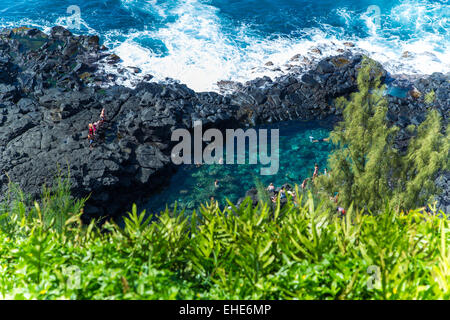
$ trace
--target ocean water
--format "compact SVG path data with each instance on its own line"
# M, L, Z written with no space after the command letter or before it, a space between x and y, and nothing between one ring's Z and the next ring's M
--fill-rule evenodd
M177 171L159 193L154 194L142 208L151 213L157 213L165 209L166 205L172 209L176 201L179 208L183 208L188 211L199 207L209 201L213 196L223 208L227 204L226 198L233 203L237 202L239 198L244 196L246 191L254 187L257 179L266 187L272 182L277 188L286 183L301 185L304 179L313 175L315 162L319 165L320 172L323 173L327 163L327 158L332 149L332 143L323 141L312 143L309 136L319 140L328 137L331 128L329 123L313 121L311 122L289 121L258 127L268 129L279 129L279 169L276 175L260 175L260 167L268 167L268 165L254 164L248 164L248 152L245 164L218 164L197 166L193 165L179 165ZM216 178L219 182L219 187L215 187Z
M67 14L67 8L73 4L80 8L80 29L70 28L74 33L87 33L100 35L104 43L122 57L124 66L136 66L155 76L155 80L163 80L167 77L178 80L196 90L217 90L216 81L225 80L246 81L262 75L274 77L288 70L290 66L303 62L289 60L297 53L310 58L310 48L319 47L323 55L335 54L339 48L349 49L343 43L350 40L355 46L352 50L364 52L383 63L390 73L423 74L450 71L450 5L447 0L252 0L22 0L0 0L0 26L7 27L22 25L39 27L46 30L55 25L71 26L71 12ZM404 57L404 51L410 52Z

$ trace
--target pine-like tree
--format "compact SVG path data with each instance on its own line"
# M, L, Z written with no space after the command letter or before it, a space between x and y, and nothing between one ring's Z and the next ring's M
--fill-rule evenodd
M423 205L436 191L433 178L437 171L448 166L448 140L440 133L441 123L437 112L430 113L425 122L418 128L416 137L411 141L407 154L402 156L394 146L394 141L398 131L396 126L388 126L386 119L388 104L384 94L386 88L381 83L381 67L372 60L365 58L358 73L357 83L359 91L352 94L349 100L343 97L336 100L336 104L343 109L343 121L338 124L329 136L336 148L329 158L330 175L326 176L321 176L318 180L319 189L327 198L337 192L339 206L348 207L353 203L364 210L375 212L383 208L387 200L401 209L408 209Z
M405 210L420 206L427 202L431 202L433 197L439 190L437 189L434 177L439 170L448 170L450 166L450 127L446 128L447 137L441 131L441 118L439 114L436 110L429 111L426 120L416 128L411 128L415 131L415 136L409 143L407 154L402 157L400 175L400 179L397 180L395 194L392 200L392 204L397 208Z

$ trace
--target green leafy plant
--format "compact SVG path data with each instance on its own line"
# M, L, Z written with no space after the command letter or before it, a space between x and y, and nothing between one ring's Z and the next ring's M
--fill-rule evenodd
M431 214L421 210L413 210L406 214L386 205L381 214L371 216L350 207L344 216L335 214L313 198L311 192L301 196L296 188L298 201L294 203L290 196L283 208L278 203L274 210L262 201L254 208L249 197L238 208L231 203L223 210L214 202L203 205L190 216L176 209L149 216L134 206L124 218L124 227L109 221L99 228L94 222L83 226L72 214L66 214L60 225L52 217L57 207L64 212L78 212L80 204L68 194L67 185L55 183L56 187L47 198L45 205L31 202L16 188L12 189L10 200L2 204L3 213L0 228L0 297L4 299L449 299L449 221L443 212L438 213L431 207ZM369 273L370 267L378 269L377 278Z
M424 98L424 100L427 105L432 105L430 104L434 103L435 99L435 92L433 88L432 90L427 93Z
M359 71L357 81L359 91L352 94L349 100L343 97L337 99L336 104L343 109L343 121L338 124L329 136L336 147L329 157L330 174L319 177L317 190L325 200L337 193L340 207L348 208L352 203L367 212L378 213L383 211L387 200L399 210L409 210L422 206L439 193L434 181L439 170L447 170L450 166L450 136L448 127L445 136L441 131L441 117L435 109L428 113L425 121L417 127L412 126L413 136L410 140L407 152L404 154L395 147L395 140L400 128L388 125L386 118L388 101L384 95L385 87L381 83L379 66L372 60L365 58Z

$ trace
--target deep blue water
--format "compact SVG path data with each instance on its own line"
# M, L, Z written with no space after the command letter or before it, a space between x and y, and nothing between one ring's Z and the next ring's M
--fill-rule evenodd
M21 25L38 26L47 30L57 24L67 26L70 20L66 11L70 5L78 5L81 11L81 30L71 29L76 33L93 33L101 35L103 41L123 58L125 65L137 66L161 79L169 77L179 80L198 90L215 89L215 83L219 80L247 80L263 74L278 75L277 67L283 71L290 58L298 53L308 56L308 50L315 46L320 47L323 54L333 54L348 39L356 44L355 50L363 50L383 63L390 72L419 73L450 72L450 6L447 0L436 1L424 0L209 0L0 0L0 26L14 26ZM263 66L269 60L275 65L272 69ZM409 58L401 58L404 51L412 53Z

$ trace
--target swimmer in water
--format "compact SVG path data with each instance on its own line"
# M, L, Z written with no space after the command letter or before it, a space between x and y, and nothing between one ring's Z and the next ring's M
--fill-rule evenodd
M310 142L313 143L317 143L321 141L327 142L331 139L329 138L325 138L318 140L320 139L314 139L314 137L310 136L309 135Z
M275 189L274 185L272 184L274 183L270 183L268 187L267 188L268 191L274 191Z

